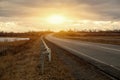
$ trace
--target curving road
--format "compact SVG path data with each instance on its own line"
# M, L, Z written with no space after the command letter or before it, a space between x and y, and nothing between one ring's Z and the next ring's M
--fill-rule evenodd
M119 73L114 70L115 69L116 69L119 70L120 70L120 46L116 45L104 44L96 43L88 42L73 40L66 39L62 39L54 37L51 35L47 35L45 38L49 41L67 50L75 55L78 55L76 56L81 57L85 59L86 60L87 60L95 65L96 65L100 67L103 66L101 67L105 69L102 70L106 70L109 72L107 73L112 72L113 76L115 73L115 77L117 74L117 77L120 76ZM113 68L114 68L112 71L111 67L109 71L108 65L109 66L111 66ZM102 63L102 65L100 64L98 63ZM107 64L107 68L106 66Z

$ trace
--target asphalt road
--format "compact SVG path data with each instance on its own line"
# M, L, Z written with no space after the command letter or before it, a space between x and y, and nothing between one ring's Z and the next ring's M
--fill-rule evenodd
M53 35L49 35L45 37L47 40L65 49L69 51L75 55L79 56L80 58L81 56L85 58L90 58L87 60L91 60L105 64L106 64L115 68L119 70L120 70L120 46L118 45L103 44L97 43L87 42L74 40L64 39L57 38L52 36ZM119 76L119 73L118 74Z

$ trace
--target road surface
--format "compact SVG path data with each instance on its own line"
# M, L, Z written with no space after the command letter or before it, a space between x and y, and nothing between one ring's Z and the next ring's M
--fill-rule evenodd
M87 60L97 65L102 66L103 69L104 65L99 65L99 63L101 63L112 67L113 68L118 69L116 70L120 70L120 46L118 45L103 44L97 43L87 42L74 40L64 39L57 38L52 36L53 35L49 35L45 37L47 40L65 49L69 51L75 55L80 56L78 57L82 57ZM115 71L110 68L110 70L106 69L109 71L107 72L111 72L111 69L113 72L112 71L113 76L115 73L115 77L117 74L117 78L120 74L117 72L115 72ZM107 66L106 68L108 68Z

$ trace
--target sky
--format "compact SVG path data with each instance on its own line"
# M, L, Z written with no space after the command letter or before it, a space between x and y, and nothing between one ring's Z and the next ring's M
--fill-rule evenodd
M107 30L120 29L120 0L0 0L0 31L15 32L37 31L50 30L56 31L63 30L73 29L78 30ZM65 17L65 19L64 23L60 24L50 24L46 19L53 15L59 15Z

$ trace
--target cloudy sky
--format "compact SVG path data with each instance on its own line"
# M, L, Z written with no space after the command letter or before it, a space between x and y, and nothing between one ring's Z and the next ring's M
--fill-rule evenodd
M5 31L12 32L10 31L19 32L29 31L36 30L34 31L44 30L48 30L48 29L56 31L57 30L62 30L62 29L66 30L71 28L72 29L82 30L89 29L107 30L110 29L120 29L120 0L0 0L0 31ZM66 19L66 23L57 25L49 24L44 20L48 17L55 14L60 15L65 17Z

